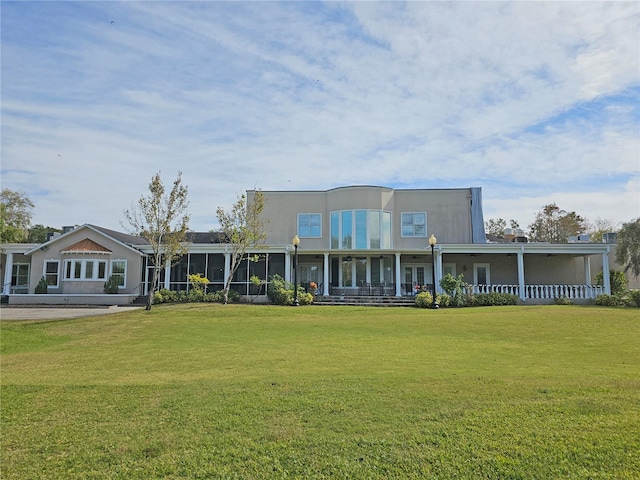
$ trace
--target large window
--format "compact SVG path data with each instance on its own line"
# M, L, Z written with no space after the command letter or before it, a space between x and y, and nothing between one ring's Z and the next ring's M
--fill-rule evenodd
M106 280L107 261L105 260L81 259L69 259L64 261L64 280Z
M124 288L126 285L126 270L127 260L111 260L111 270L110 275L117 279L117 283L120 288Z
M46 281L47 286L57 288L59 285L59 260L51 260L49 261L45 261L43 273Z
M402 232L401 230L402 237L426 237L426 212L403 212L402 215Z
M357 249L361 250L370 249L387 249L391 248L391 212L376 210L346 210L331 213L331 241L330 245L332 249Z
M303 214L298 214L298 236L301 238L320 238L322 235L322 231L321 226L322 222L322 218L320 213L305 213Z
M14 263L12 269L11 286L18 287L26 287L29 283L29 275L30 265L27 263Z

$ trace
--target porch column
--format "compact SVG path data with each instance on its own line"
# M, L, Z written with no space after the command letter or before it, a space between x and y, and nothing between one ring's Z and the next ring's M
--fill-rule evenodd
M292 282L291 273L291 255L288 249L287 250L285 254L285 280L289 282Z
M148 256L143 260L144 270L145 268L144 275L144 295L147 296L149 292L149 260Z
M524 301L526 298L525 284L524 275L524 255L523 250L517 253L518 278L519 290L519 295L520 299Z
M229 277L231 269L231 254L229 253L225 253L224 256L224 284L226 285L227 280Z
M11 288L11 279L13 263L13 253L6 253L5 267L4 274L2 294L5 295L9 295Z
M609 258L608 260L609 246L607 252L602 254L603 282L604 280L604 293L611 295L611 291L609 271Z
M400 257L400 253L395 253L395 280L396 294L397 298L402 296L401 285L402 280L401 275Z
M590 256L586 256L585 255L584 260L585 283L587 286L591 286L591 271Z
M165 265L165 273L164 288L166 289L170 289L170 284L171 268L171 264L172 263L168 262Z
M328 297L329 293L329 253L324 253L323 272L323 295Z
M437 278L433 279L435 284L437 293L442 293L442 290L440 286L440 281L443 277L443 258L442 252L440 249L435 252L436 264L436 270L435 268L436 277Z

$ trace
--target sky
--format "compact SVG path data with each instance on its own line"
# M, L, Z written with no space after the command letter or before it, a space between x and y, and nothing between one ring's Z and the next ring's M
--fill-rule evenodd
M245 190L324 190L347 185L373 185L397 188L482 188L485 221L492 218L516 219L525 229L544 205L552 203L594 221L627 222L640 216L640 2L367 2L7 1L1 0L1 185L27 194L35 205L32 223L58 227L90 223L124 232L124 211L148 192L148 184L157 171L169 188L180 171L189 192L190 228L200 232L217 228L216 207L228 209Z

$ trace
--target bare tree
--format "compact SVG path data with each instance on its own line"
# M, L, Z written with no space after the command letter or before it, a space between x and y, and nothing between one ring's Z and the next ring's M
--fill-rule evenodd
M265 223L261 217L264 207L264 196L261 191L255 190L253 201L249 203L245 195L241 195L233 205L230 211L226 212L222 207L218 207L216 214L222 230L231 249L230 256L230 272L225 280L224 293L224 302L228 302L229 291L234 276L248 248L256 246L266 239Z
M189 203L187 199L188 188L182 185L181 171L174 181L171 191L167 196L159 172L153 176L149 188L150 194L146 196L141 196L137 203L132 205L130 209L124 212L126 220L131 227L133 233L140 235L148 241L152 249L150 260L154 267L153 272L152 287L148 293L146 310L150 310L153 303L154 292L158 290L161 270L164 265L175 262L184 252L183 245L188 229L189 216L185 213Z
M604 234L611 232L617 232L620 228L620 223L615 222L611 220L598 217L593 222L589 222L587 232L590 236L590 241L599 243L603 241Z

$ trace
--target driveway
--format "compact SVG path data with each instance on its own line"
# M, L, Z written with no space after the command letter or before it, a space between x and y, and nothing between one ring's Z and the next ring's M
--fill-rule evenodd
M145 307L129 307L108 306L102 307L14 307L2 306L0 309L0 320L47 320L66 319L84 317L102 315L116 313Z

